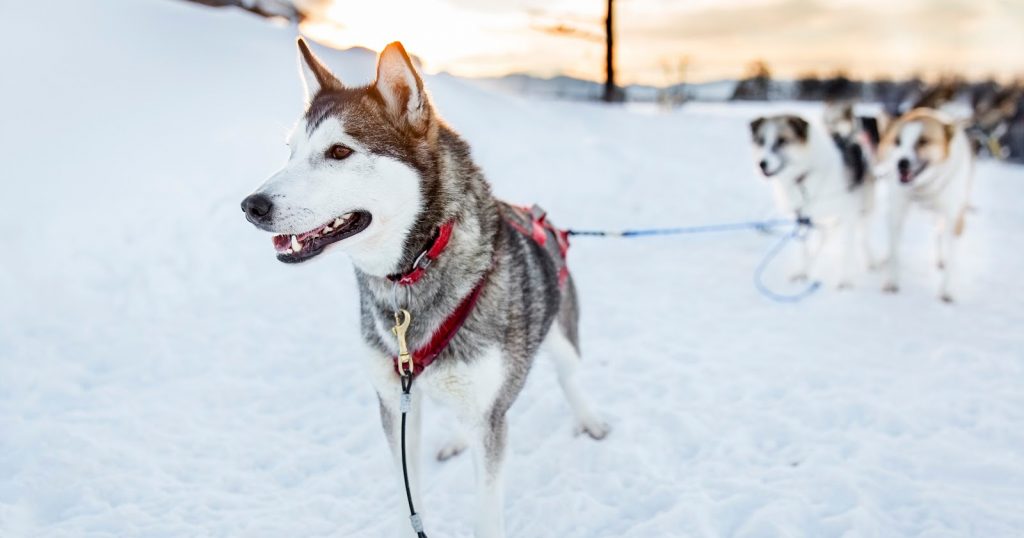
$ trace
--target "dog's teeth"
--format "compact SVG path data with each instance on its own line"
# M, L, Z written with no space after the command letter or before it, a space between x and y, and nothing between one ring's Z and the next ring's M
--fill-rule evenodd
M340 227L343 223L344 225L344 219L342 218L336 218L333 222L333 226L338 227Z
M297 239L295 235L291 235L291 248L296 252L301 251L302 247L302 245Z
M326 233L330 233L333 229L330 225L326 225L323 229L323 232Z

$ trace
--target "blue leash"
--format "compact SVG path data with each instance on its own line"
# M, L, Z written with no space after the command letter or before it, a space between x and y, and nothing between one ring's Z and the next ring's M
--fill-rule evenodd
M775 292L767 287L763 282L763 274L767 267L789 242L794 239L806 240L806 234L811 226L810 220L802 217L797 220L792 231L781 238L764 257L754 271L753 280L755 287L762 295L776 302L795 303L800 301L817 291L821 285L820 281L811 281L804 290L796 293L786 294Z
M792 239L806 240L806 231L812 227L812 221L806 217L799 217L795 219L777 219L679 227L639 229L632 229L620 231L596 230L580 230L570 229L566 231L570 236L615 237L628 238L648 236L712 233L750 229L766 232L783 225L794 225L793 230L782 237L767 253L755 269L753 277L755 288L764 296L774 301L792 303L798 302L816 292L822 286L819 281L812 282L802 291L791 294L778 293L768 288L763 282L763 272Z
M675 235L709 233L741 230L746 229L753 229L764 232L776 227L793 223L794 219L772 219L774 220L752 221L682 227L637 229L618 231L596 230L579 230L571 229L567 231L570 236L625 237L655 236L660 235ZM805 222L810 226L810 220L801 219L796 222Z

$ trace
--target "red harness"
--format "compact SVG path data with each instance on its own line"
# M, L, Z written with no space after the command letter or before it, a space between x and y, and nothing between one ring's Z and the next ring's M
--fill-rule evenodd
M546 248L556 267L559 286L563 287L569 276L566 260L569 243L569 236L568 231L557 228L546 218L546 213L543 209L536 205L529 207L506 204L502 208L508 210L504 216L507 222L515 229L524 235L531 238L540 246Z
M426 268L435 260L439 257L448 246L454 226L454 221L447 221L440 226L438 230L437 236L429 248L420 254L413 263L413 268L409 271L400 275L389 275L388 278L399 285L406 286L416 283L425 273Z
M553 255L558 271L559 286L563 285L569 275L565 260L568 247L568 232L556 228L546 220L544 212L537 206L528 209L502 204L512 210L512 215L502 215L513 228L530 237L541 246L545 246L551 251L553 247L557 248L557 255ZM411 353L413 377L418 375L433 362L448 345L471 314L489 278L491 270L489 270L463 299L455 309L438 327L427 344ZM424 275L429 265L442 254L449 244L454 227L454 221L447 221L439 227L437 235L430 247L417 257L411 270L398 275L390 275L388 278L400 286L409 286L419 281ZM398 357L394 355L393 360L396 373L401 374L398 362ZM553 239L549 243L549 235Z

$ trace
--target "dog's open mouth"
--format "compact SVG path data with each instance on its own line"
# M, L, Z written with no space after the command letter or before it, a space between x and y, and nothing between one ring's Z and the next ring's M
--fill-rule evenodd
M926 162L921 162L919 166L915 168L899 169L899 178L901 183L906 184L912 181L927 167L928 163Z
M360 210L348 213L314 229L300 234L290 234L274 235L273 242L278 260L287 263L298 263L312 258L320 254L326 246L353 236L365 230L369 225L372 219L371 214Z

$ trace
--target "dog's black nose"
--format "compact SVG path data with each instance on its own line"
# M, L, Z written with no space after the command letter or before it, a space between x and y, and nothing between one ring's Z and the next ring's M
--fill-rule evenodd
M768 170L769 165L767 161L768 160L761 160L759 163L760 168L763 172L767 172Z
M244 199L241 204L241 208L250 220L257 221L263 220L271 213L273 206L271 199L265 195L257 193L249 196Z
M910 161L905 158L901 158L897 163L897 167L898 171L902 174L908 173L910 169Z

